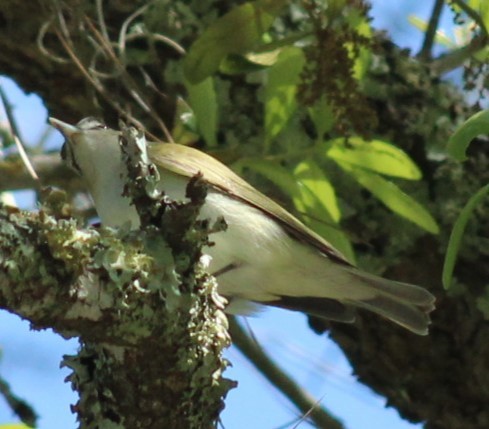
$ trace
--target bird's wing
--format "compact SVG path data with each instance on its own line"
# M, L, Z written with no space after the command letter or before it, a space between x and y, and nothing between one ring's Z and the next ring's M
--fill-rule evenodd
M311 230L287 211L268 197L261 193L219 161L212 157L196 149L182 145L168 143L160 144L152 143L149 148L150 157L159 164L170 171L181 176L192 177L201 172L204 179L211 187L236 199L245 202L271 216L281 223L285 230L297 239L315 247L322 253L331 259L347 266L352 266L345 257L323 238ZM205 167L201 166L205 159Z

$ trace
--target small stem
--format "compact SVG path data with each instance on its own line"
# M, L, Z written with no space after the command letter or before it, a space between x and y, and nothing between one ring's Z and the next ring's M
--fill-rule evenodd
M431 53L439 23L444 4L444 0L435 0L433 8L421 50L418 54L418 57L423 60L429 60L431 57Z
M40 187L40 183L39 178L36 172L33 167L26 150L26 145L20 135L20 131L15 119L13 112L13 107L3 89L0 84L0 99L4 107L7 117L7 121L14 141L25 167L36 185L37 189Z

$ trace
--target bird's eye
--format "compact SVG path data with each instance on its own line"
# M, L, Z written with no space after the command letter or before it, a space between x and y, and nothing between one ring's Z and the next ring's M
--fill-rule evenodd
M98 124L91 129L93 130L104 130L108 129L107 125L103 124Z
M93 117L89 117L82 119L77 125L78 128L85 131L89 131L107 129L107 126L103 123L97 119Z

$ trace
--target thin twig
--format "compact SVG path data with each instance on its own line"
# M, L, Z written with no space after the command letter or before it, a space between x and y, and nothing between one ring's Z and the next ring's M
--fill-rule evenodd
M122 57L126 56L125 55L125 50L127 35L128 28L131 22L146 11L150 4L146 4L138 9L125 20L122 25L119 33L118 46L119 52Z
M105 56L105 52L101 46L97 44L94 48L96 51L92 57L88 69L90 73L100 79L117 79L121 75L121 71L116 68L113 68L112 72L102 72L98 70L96 64L99 54Z
M61 64L65 64L69 62L69 60L65 58L60 57L52 53L48 50L44 44L44 39L47 31L52 24L52 20L44 23L41 27L38 33L36 41L38 47L41 52L47 57L54 62Z
M148 34L141 32L141 34L135 34L128 36L127 34L129 25L139 16L145 12L149 8L150 4L150 2L138 9L125 20L122 25L119 33L118 44L120 55L124 57L125 53L126 41L130 40L135 37L141 37L150 38L154 40L160 41L166 44L171 47L181 55L185 55L186 52L184 48L175 41L166 36L159 34Z
M172 39L168 37L161 34L151 34L151 38L157 41L158 41L162 42L171 47L181 55L185 55L186 51L182 46Z
M168 100L168 95L162 92L157 86L149 74L145 71L143 67L139 67L138 69L141 74L146 85L162 98L164 101Z
M21 158L26 168L33 180L37 183L38 187L40 187L40 180L30 161L29 157L23 145L20 140L17 136L14 136L14 142L15 142Z
M61 8L57 2L55 2L55 3L57 7L57 13L58 23L62 32L66 39L70 41L71 46L73 46L73 43L71 42L70 33L66 24L63 13L61 9Z
M8 125L9 125L11 134L18 137L23 144L23 140L21 137L20 131L18 127L13 113L13 109L14 109L7 96L3 89L2 85L0 85L0 97L4 106L7 117Z
M142 98L140 91L138 91L137 85L132 78L127 72L113 50L110 41L105 40L102 34L96 29L91 21L86 17L86 22L92 32L103 47L105 51L114 63L120 69L123 80L129 93L140 106L141 107L158 123L168 141L174 143L173 138L170 132L164 123L147 101Z
M34 428L37 424L38 417L33 407L24 400L19 397L13 393L8 383L2 378L0 378L0 394L5 400L9 406L13 413L15 413L24 424Z
M308 394L271 360L255 340L248 335L239 324L234 317L229 317L229 331L232 337L233 343L262 374L293 403L295 404L302 414L309 413L310 417L319 428L328 429L344 429L344 425L322 407L318 406L317 401Z
M58 38L71 59L83 75L111 106L124 118L130 123L145 131L146 134L153 140L160 140L151 133L147 131L145 127L117 103L113 99L107 92L104 86L99 79L114 77L113 75L99 72L95 66L89 70L83 65L78 57L75 53L75 49L61 9L58 7L57 13L59 28L55 30ZM159 125L168 141L173 142L171 134L166 126L146 100L143 99L137 85L129 74L112 48L105 23L101 25L101 32L96 28L88 17L85 17L85 21L95 38L95 39L90 38L98 51L105 54L113 63L117 72L116 76L121 76L128 92L131 96ZM99 21L104 21L102 4L101 0L97 0L97 15Z
M322 397L317 400L316 401L314 404L312 404L309 410L301 416L300 420L296 423L292 429L297 429L302 422L306 421L309 416L311 415L314 410L320 406L320 404L324 398L325 396L324 394Z
M3 90L2 86L0 84L0 97L4 106L7 117L8 126L13 137L21 158L29 174L39 187L40 185L40 180L31 163L25 149L25 145L22 139L13 114L13 107L9 101L7 96Z
M422 47L419 53L418 52L418 57L423 60L429 60L432 54L432 50L437 30L444 4L444 0L435 0L433 8L425 35Z
M141 129L146 131L145 132L153 141L158 141L159 139L151 133L146 130L143 124L133 117L117 103L114 100L101 84L92 76L80 61L74 52L70 45L70 41L68 41L60 31L56 30L58 38L71 59L83 75L117 112L130 123Z
M110 40L106 25L105 24L105 20L103 10L103 0L96 0L96 7L98 23L100 28L100 31L103 36L106 40Z
M110 100L110 99L104 88L98 81L94 79L88 71L80 61L74 52L71 46L71 41L64 36L60 31L56 30L56 33L61 43L71 59L80 71L85 77L95 88L99 92L103 95L106 100ZM110 103L115 107L117 103Z

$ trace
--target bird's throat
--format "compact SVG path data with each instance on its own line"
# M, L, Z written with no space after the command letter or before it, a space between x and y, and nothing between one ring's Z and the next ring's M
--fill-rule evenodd
M89 183L90 192L93 198L96 209L102 224L109 227L119 227L130 222L132 229L138 228L140 223L138 214L135 208L131 203L130 198L122 196L126 180L124 171L121 167L118 172L112 171L97 180L97 184Z
M96 209L101 221L104 226L115 227L120 227L130 222L132 230L138 228L140 224L139 217L135 208L132 204L131 199L122 195L127 179L127 170L121 161L119 164L110 169L102 169L103 173L95 180L87 179L89 190L93 198ZM159 170L161 178L158 188L173 200L181 201L185 200L185 195L188 179L160 168Z

